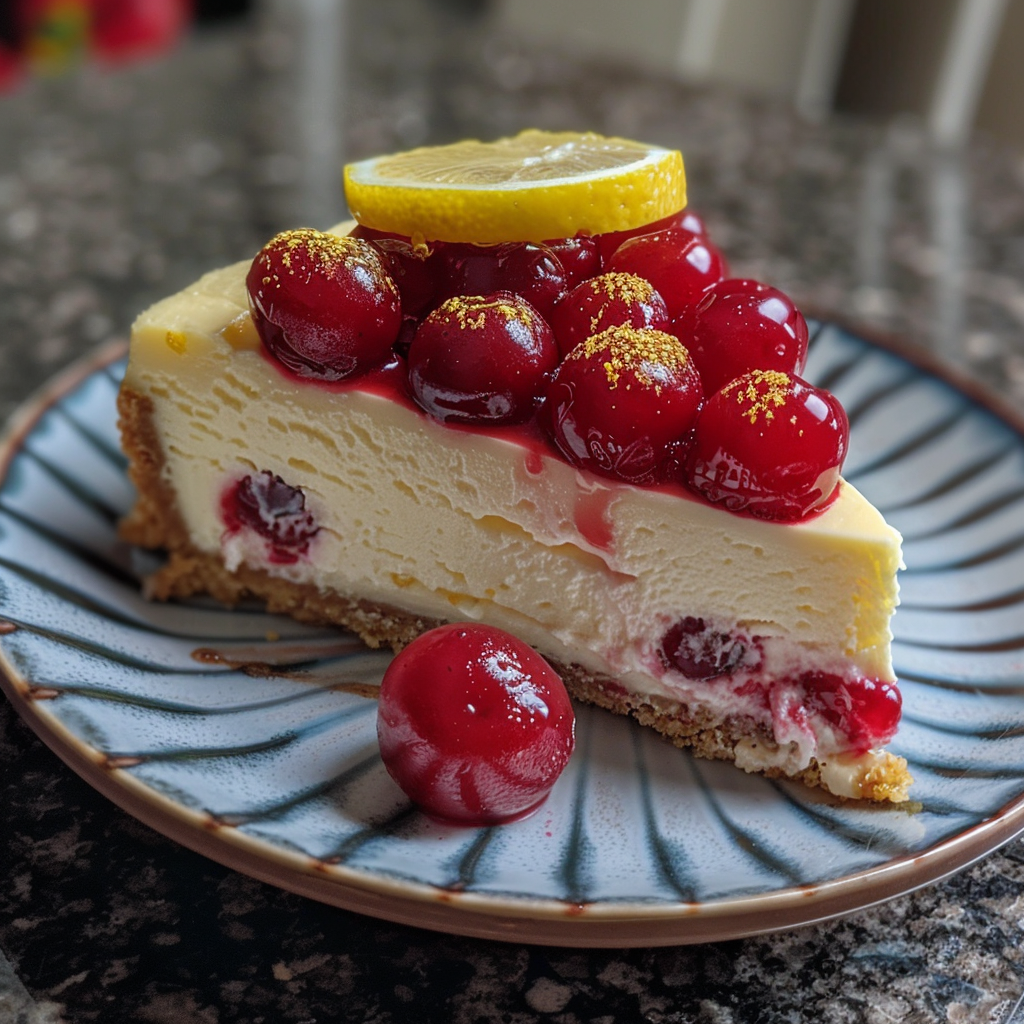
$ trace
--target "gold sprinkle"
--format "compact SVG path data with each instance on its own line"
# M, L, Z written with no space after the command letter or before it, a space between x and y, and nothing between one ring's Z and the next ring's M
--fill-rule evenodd
M610 388L616 388L623 373L629 371L643 385L652 387L659 395L666 376L679 374L689 362L689 353L679 340L668 333L649 328L637 328L627 325L615 325L587 339L572 350L565 359L593 359L600 357Z
M737 404L741 406L747 405L742 414L755 426L761 416L769 424L774 418L777 410L783 408L787 403L790 395L791 379L788 375L780 371L768 370L754 370L738 380L727 385L726 392L735 394Z
M445 300L436 312L440 316L454 317L460 329L479 330L485 327L488 312L497 311L505 320L519 322L529 329L534 327L536 319L532 308L525 303L514 301L511 295L507 297L496 295L491 297L458 295Z

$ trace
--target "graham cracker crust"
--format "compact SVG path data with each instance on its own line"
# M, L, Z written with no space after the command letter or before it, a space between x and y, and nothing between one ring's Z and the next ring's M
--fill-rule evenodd
M396 651L442 621L413 615L397 608L321 591L312 585L294 583L244 565L229 573L219 556L195 549L177 509L175 495L163 476L164 458L154 423L152 399L123 385L117 398L123 450L129 461L128 474L138 493L136 504L120 525L120 536L129 543L167 553L167 562L145 582L145 596L162 602L205 593L231 607L250 597L263 601L269 613L286 615L305 623L340 627L354 632L371 648L390 647ZM552 663L573 698L634 719L701 758L736 761L738 743L754 741L769 750L778 749L773 737L753 719L739 716L722 720L701 709L653 695L641 696L628 691L612 678L596 675L575 664ZM905 760L886 752L857 782L863 800L903 802L911 781ZM790 778L829 791L819 765L813 760L808 767L793 775L780 768L765 768L758 773L772 778Z

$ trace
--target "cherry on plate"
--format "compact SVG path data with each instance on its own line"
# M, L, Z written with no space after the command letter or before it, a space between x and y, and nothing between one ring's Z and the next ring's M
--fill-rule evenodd
M690 485L711 502L722 504L728 509L771 520L796 521L828 506L838 493L841 468L849 443L849 424L844 410L835 396L800 379L777 371L755 370L729 383L707 401L697 421L694 441L686 462Z
M300 377L329 381L348 379L382 367L392 356L392 346L398 336L402 319L399 293L372 244L360 239L302 228L283 232L267 243L253 261L246 279L251 314L264 347L271 357Z
M561 679L536 651L507 632L478 624L456 623L431 629L404 648L387 668L380 690L377 729L381 753L386 769L410 799L428 814L443 821L473 825L499 824L525 817L542 803L569 760L574 746L574 712Z

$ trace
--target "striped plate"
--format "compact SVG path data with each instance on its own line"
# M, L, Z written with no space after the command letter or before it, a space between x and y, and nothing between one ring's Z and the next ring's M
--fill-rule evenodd
M845 805L802 787L745 775L728 765L695 760L624 719L581 708L576 755L540 813L500 828L444 828L415 813L389 778L376 751L373 688L389 659L340 634L309 629L250 609L229 611L204 603L154 605L141 598L139 583L151 560L117 540L114 526L133 498L117 439L114 404L123 353L102 353L54 383L15 419L0 457L0 652L8 695L25 719L75 770L126 810L177 841L255 877L329 903L388 919L467 935L578 946L650 945L714 940L791 927L858 909L935 880L991 851L1024 828L1024 436L1009 414L907 358L831 325L818 328L806 376L835 390L850 414L854 434L845 473L904 534L906 562L893 651L905 698L905 721L892 749L908 758L916 781L914 811Z

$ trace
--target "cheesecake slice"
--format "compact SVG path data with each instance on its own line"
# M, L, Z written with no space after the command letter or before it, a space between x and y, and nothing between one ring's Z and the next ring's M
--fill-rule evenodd
M711 505L678 483L634 484L572 466L531 422L505 426L463 426L440 423L415 405L395 365L335 383L300 378L268 358L250 314L245 262L221 269L145 311L136 322L119 404L122 437L139 500L122 527L126 540L168 552L166 564L147 582L151 597L167 600L204 592L230 604L255 595L273 611L354 630L370 645L399 647L435 624L465 619L500 627L530 643L557 667L574 697L634 717L701 756L733 760L743 770L802 780L844 798L902 802L911 783L904 760L885 751L900 714L890 655L890 619L896 605L901 539L869 502L844 480L829 507L792 524L760 520Z

